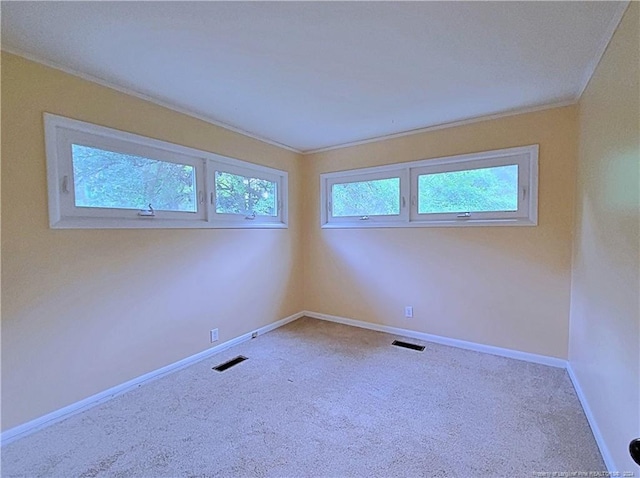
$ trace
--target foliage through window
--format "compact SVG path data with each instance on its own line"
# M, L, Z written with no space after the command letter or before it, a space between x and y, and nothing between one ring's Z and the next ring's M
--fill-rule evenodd
M507 149L348 171L321 174L321 227L402 227L425 226L537 225L537 191L538 145Z
M468 170L418 175L418 214L502 211L517 211L518 205L518 165L509 165L491 168L481 168Z
M287 172L194 149L45 113L45 138L46 142L50 227L55 228L142 228L287 227Z
M226 214L238 214L262 216L269 216L273 217L277 215L277 182L264 179L239 175L221 171L215 171L216 212Z
M195 170L193 166L149 159L142 157L119 153L81 145L73 144L72 148L75 203L76 207L102 208L145 209L150 203L155 210L197 212L196 195Z
M400 178L389 178L375 180L333 184L331 194L332 198L333 216L338 217L384 215L400 215Z

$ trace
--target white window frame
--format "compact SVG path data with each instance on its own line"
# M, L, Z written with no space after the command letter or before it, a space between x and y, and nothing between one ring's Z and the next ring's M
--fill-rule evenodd
M479 226L535 226L538 222L538 162L539 146L535 144L526 146L402 163L391 165L321 174L321 228L408 227L456 227ZM495 167L518 164L518 211L512 211L437 213L418 214L418 179L419 175ZM383 178L400 177L401 187L401 214L397 216L371 216L366 220L356 217L342 218L332 216L331 192L333 184Z
M371 224L376 225L408 219L408 210L407 206L408 194L407 186L408 186L406 171L402 170L396 170L363 172L360 170L346 172L338 175L326 175L324 179L324 183L323 191L326 195L326 208L323 208L324 218L325 222L329 221L333 224L352 224L355 222L362 224ZM399 178L399 200L400 210L398 215L381 215L371 214L363 216L333 216L332 192L334 185L340 184L387 179L392 179Z
M267 225L275 225L282 224L287 215L287 203L282 199L282 191L286 191L287 185L286 175L279 174L275 174L271 168L253 166L250 168L243 166L239 166L221 161L213 161L209 169L210 173L211 191L209 195L210 211L210 217L213 222L231 227L238 225L249 228L254 227L264 227ZM247 177L261 179L276 183L276 204L277 212L276 216L218 213L215 202L216 195L215 186L215 172L222 172Z
M288 228L288 176L287 172L216 154L56 115L45 113L44 118L50 227L54 229L149 228ZM72 143L100 149L134 155L157 160L189 165L195 167L197 212L153 211L153 215L145 214L145 210L107 208L76 207L73 174ZM213 176L216 167L222 166L240 171L251 177L263 177L278 181L279 216L266 221L232 220L215 214L215 197Z

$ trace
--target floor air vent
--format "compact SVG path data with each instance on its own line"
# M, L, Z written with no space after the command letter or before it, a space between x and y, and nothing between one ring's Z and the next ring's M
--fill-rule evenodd
M420 351L424 351L425 347L420 345L405 342L401 341L394 340L392 344L393 345L400 347L407 348L413 350Z
M248 359L246 358L248 357L241 356L237 356L239 357L234 358L215 367L212 369L221 372L222 372Z

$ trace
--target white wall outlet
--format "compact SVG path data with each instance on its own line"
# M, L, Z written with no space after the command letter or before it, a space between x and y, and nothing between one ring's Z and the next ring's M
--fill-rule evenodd
M219 340L218 329L216 328L217 329L212 329L210 332L210 339L211 343L215 342Z
M405 306L405 318L413 318L413 307L411 306Z

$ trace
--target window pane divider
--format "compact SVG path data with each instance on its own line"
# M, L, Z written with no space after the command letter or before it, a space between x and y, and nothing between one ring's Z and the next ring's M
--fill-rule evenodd
M225 228L286 228L288 223L288 173L274 168L164 141L51 114L45 112L44 117L49 205L49 220L51 228ZM241 171L249 177L276 183L277 195L276 216L266 219L258 215L251 225L215 214L215 168ZM103 173L96 166L95 153L110 158L110 164L123 168L133 168L144 188L146 171L157 171L153 177L172 177L172 182L163 191L164 207L157 207L153 200L142 207L130 208L132 204L140 204L140 195L134 198L135 182L125 185L130 196L123 195L121 204L117 195L103 197L94 195L105 194L99 189L83 189L81 203L76 195L74 167L84 164L75 156L81 154L84 162L94 168L89 170L92 176ZM183 166L178 174L164 163ZM155 191L142 197L159 197ZM80 153L84 147L88 153ZM90 193L95 196L84 196Z
M330 172L321 174L321 228L398 227L446 227L469 226L536 226L537 219L538 144L526 146L437 158L343 171ZM496 207L496 209L483 209L475 211L468 207L454 212L419 212L420 205L419 178L423 176L462 172L468 172L494 182L494 195L503 195L480 199L480 207ZM357 216L334 216L333 184L349 184L393 177L400 178L400 214L392 216L376 215L364 210ZM458 187L476 188L469 191L488 194L486 188L478 188L472 179L467 179L467 184L462 180L457 181ZM512 169L499 169L507 166L517 166L517 180L513 179L514 192L508 193ZM512 206L517 208L506 210L500 208ZM510 201L508 194L513 194Z

